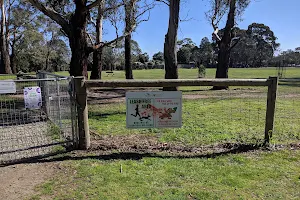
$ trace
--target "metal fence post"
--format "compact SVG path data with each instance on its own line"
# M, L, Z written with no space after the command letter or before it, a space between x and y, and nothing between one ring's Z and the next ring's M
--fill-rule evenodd
M88 120L88 116L87 97L87 92L84 80L84 77L75 77L74 79L75 93L77 104L78 127L79 135L78 133L79 139L79 149L84 150L88 149L90 146L90 137Z
M42 100L42 109L45 113L47 116L47 118L49 113L48 110L48 105L49 97L47 83L46 81L39 81L39 87L41 88ZM36 74L38 79L45 79L47 78L45 74L40 72L36 72L38 73Z
M270 139L272 136L274 128L275 111L276 105L277 92L278 84L278 77L269 77L268 93L267 100L266 120L265 127L265 138L264 145L270 144L269 143Z
M58 100L57 107L58 105L58 115L59 125L60 129L62 129L62 125L61 110L61 106L60 91L60 82L59 82L60 80L57 76L56 78L56 82L55 80L56 84L56 92Z

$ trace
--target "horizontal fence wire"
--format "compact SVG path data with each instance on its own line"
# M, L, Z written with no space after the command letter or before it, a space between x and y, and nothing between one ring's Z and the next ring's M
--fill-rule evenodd
M274 131L272 139L272 143L276 145L287 145L287 144L291 145L300 144L300 79L294 79L281 79L279 82L279 88L276 105L275 122Z
M195 146L214 145L232 143L262 144L264 140L264 133L266 112L267 94L267 87L232 87L228 90L213 91L206 87L182 87L183 92L182 115L183 128L143 129L126 129L126 114L125 95L127 91L159 91L156 89L110 89L98 88L90 89L88 94L89 116L90 129L97 135L103 137L110 136L118 138L129 137L135 136L140 137L140 135L153 137L159 142L175 143L186 146ZM112 148L117 145L112 144Z
M57 152L64 151L73 145L74 139L73 113L72 102L70 95L70 81L66 78L61 79L54 77L44 77L44 79L16 80L14 82L16 85L16 92L9 94L0 94L0 164L4 164L34 157L39 157ZM42 97L40 105L34 108L26 108L25 101L24 91L27 88L39 88Z

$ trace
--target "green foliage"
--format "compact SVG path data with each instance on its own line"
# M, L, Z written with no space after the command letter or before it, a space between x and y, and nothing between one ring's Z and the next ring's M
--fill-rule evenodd
M164 60L164 56L163 52L159 52L154 54L152 59L155 61L163 62Z
M233 32L234 36L231 43L233 48L230 53L230 67L240 68L253 67L251 68L258 67L267 67L269 62L270 63L274 56L274 52L278 49L279 45L277 42L277 38L274 33L267 25L263 24L255 23L251 23L253 24L249 25L247 30L245 30L235 27L232 32ZM217 47L215 38L213 38L213 44L215 52L218 52L218 47ZM223 35L224 29L219 31L220 38Z
M206 73L206 67L205 66L201 64L198 68L198 77L201 78L205 77Z
M179 63L183 63L187 64L191 62L192 61L191 57L192 57L193 50L196 46L194 42L189 38L184 38L183 40L179 40L177 43L179 49L177 53L177 59Z

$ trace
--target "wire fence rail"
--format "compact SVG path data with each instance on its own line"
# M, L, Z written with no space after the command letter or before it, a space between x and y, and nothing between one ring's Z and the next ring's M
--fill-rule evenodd
M0 98L0 164L19 162L26 159L42 157L60 152L65 151L74 146L76 142L76 124L73 99L70 95L72 91L71 86L72 79L68 77L60 77L42 73L38 73L35 79L11 80L4 80L0 81L2 89L8 84L13 84L9 87L15 88L15 91L1 91Z
M145 87L149 88L158 87L167 87L190 86L244 86L259 87L264 86L268 88L267 97L265 105L266 105L265 110L266 109L264 120L264 136L263 143L264 145L269 144L270 140L274 130L274 125L275 107L276 101L278 80L277 77L271 77L268 79L209 79L169 80L150 80L112 81L103 81L99 80L95 81L91 80L85 80L79 77L74 79L75 83L75 88L77 99L79 103L79 107L78 118L80 118L81 123L79 123L79 136L82 140L79 139L82 148L90 148L90 143L89 139L90 137L88 120L87 101L87 89L104 88L110 88L125 87L138 88ZM243 108L243 112L245 112L246 108Z

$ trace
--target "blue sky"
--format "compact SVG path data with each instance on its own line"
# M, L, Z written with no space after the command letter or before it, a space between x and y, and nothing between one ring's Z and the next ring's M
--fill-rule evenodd
M239 27L245 29L253 22L263 23L271 28L278 39L278 41L281 45L280 50L294 49L300 46L300 27L299 16L300 0L253 0L249 6L245 11L242 17L242 21L237 22ZM181 19L190 19L189 21L181 22L179 26L178 35L178 39L187 38L191 38L198 46L203 37L207 37L211 39L212 28L205 16L205 12L210 9L209 0L183 0L180 13ZM164 37L167 31L169 13L167 5L162 4L157 6L151 11L150 20L139 25L136 31L133 35L133 39L138 42L143 52L147 52L151 56L155 53L163 50ZM107 33L104 37L104 39L108 39L114 37L114 32L108 29ZM219 28L223 28L222 25L222 21Z

